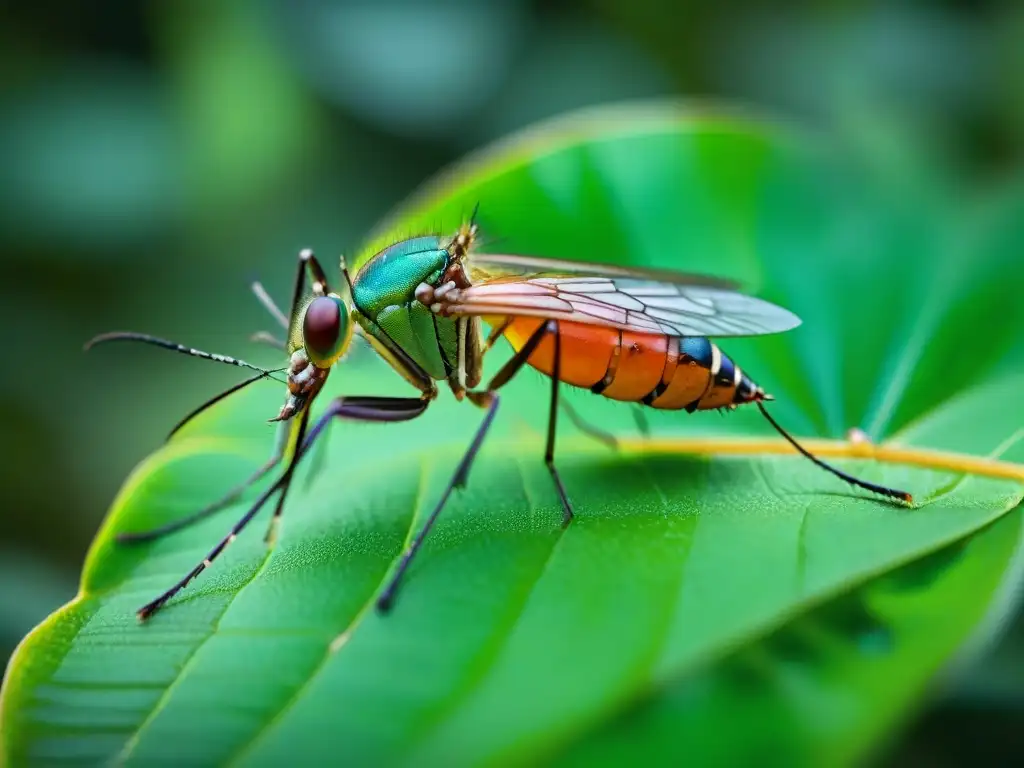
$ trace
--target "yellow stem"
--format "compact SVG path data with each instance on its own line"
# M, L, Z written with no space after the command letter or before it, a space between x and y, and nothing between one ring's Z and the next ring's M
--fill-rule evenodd
M820 457L872 459L877 461L907 464L933 469L1024 481L1024 465L995 459L929 449L891 445L876 445L866 442L851 442L819 439L800 441L810 452ZM704 438L664 438L634 439L619 440L621 448L639 451L657 451L702 454L795 454L793 447L781 439Z

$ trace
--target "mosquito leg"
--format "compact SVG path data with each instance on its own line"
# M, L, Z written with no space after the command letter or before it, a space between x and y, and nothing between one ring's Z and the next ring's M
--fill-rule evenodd
M281 457L276 454L246 480L231 490L217 501L187 516L158 527L149 530L138 532L122 532L117 535L116 541L121 544L134 544L152 541L190 526L229 506L240 498L245 491L261 479L280 462Z
M566 400L560 400L560 406L574 426L588 436L605 445L612 450L618 450L618 439L613 435L601 429L590 424L582 418L576 409Z
M650 437L650 425L646 414L642 405L634 405L632 408L633 417L639 432L645 438Z
M289 316L284 313L259 281L252 282L251 288L256 297L264 307L277 321L286 332L290 329L290 319L298 310L304 292L307 269L310 275L314 292L324 295L328 290L325 274L311 250L305 249L300 252L291 308ZM286 348L286 342L266 331L259 331L249 338L252 341L266 344L282 350Z
M307 271L315 294L322 295L329 291L325 274L311 249L303 249L299 255L290 311L287 315L279 308L259 281L254 282L251 287L258 300L287 332L290 327L290 319L293 319L298 310L304 294Z
M544 336L549 333L553 335L554 345L552 376L552 387L545 454L545 463L556 486L563 509L563 527L572 520L573 510L558 472L554 464L554 454L561 366L561 346L558 320L549 320L538 327L519 351L498 373L489 385L489 390L496 390L510 380L524 365L535 350Z
M499 399L496 390L509 381L523 366L540 343L551 323L543 323L531 335L523 346L497 373L484 391L470 391L465 394L476 405L487 408L484 418L471 444L461 460L441 497L408 549L404 552L396 570L378 598L376 605L378 611L384 613L390 610L401 581L448 500L453 489L465 485L473 462L491 425L499 403Z
M618 441L615 436L604 430L589 424L568 401L562 400L560 405L572 423L582 432L613 450L618 450ZM512 323L514 318L508 318L501 324L494 327L485 342L482 351L486 353L501 338Z
M275 508L264 537L265 543L269 546L275 542L280 519L286 498L291 486L290 479L283 487L276 504ZM294 429L294 449L296 453L302 445L308 428L310 415L309 409L305 408L302 412L297 425ZM291 442L291 431L286 442ZM318 445L315 450L320 450Z
M310 459L310 468L306 478L305 487L309 488L323 470L326 461L328 441L327 437L330 430L330 425L326 425L324 437L319 441L314 448L314 452Z
M283 351L286 347L285 342L267 331L259 331L250 336L250 341L265 344Z
M376 606L381 613L389 611L400 583L408 568L447 502L452 490L465 485L473 461L480 448L492 422L500 400L495 392L477 393L479 397L486 396L489 401L486 414L469 448L464 455L441 497L408 549L404 552L396 570L385 588L378 598Z
M146 531L118 533L116 542L123 544L136 544L154 540L192 525L229 506L238 500L248 488L255 484L281 462L287 442L288 427L282 424L279 428L272 455L265 464L260 467L247 479L229 491L219 499L196 512L182 518Z
M552 332L557 326L553 320L543 323L530 335L525 343L519 350L495 375L489 383L486 392L478 394L484 394L495 391L510 381L517 372L525 365L529 358L537 348L547 332ZM475 393L469 392L466 396L471 396Z
M262 282L256 281L252 283L251 288L256 297L260 302L285 330L288 330L289 326L288 318L277 305L261 283Z
M425 411L429 401L419 398L355 397L339 397L332 402L328 409L308 432L304 440L297 446L287 467L278 480L261 494L246 512L208 554L178 582L159 596L138 610L137 614L140 620L146 620L213 563L253 519L272 496L290 483L296 467L330 420L337 417L362 421L389 422L408 420L417 417Z
M514 318L509 317L502 324L494 326L485 341L481 354L485 354L504 334L512 324Z
M890 498L896 499L908 504L913 504L913 497L908 492L880 485L859 479L831 465L812 454L784 429L769 413L764 405L764 401L770 398L762 397L754 400L764 417L776 431L802 455L821 468L850 484Z
M612 450L618 450L618 439L610 433L588 423L568 401L562 400L560 406L570 420L580 431L599 442L605 445ZM482 353L486 353L504 334L513 321L513 318L509 318L501 324L494 327L483 345Z
M227 535L207 554L205 558L188 572L185 577L159 596L139 609L136 614L141 621L146 620L162 607L169 600L185 587L193 579L205 570L237 537L259 511L273 493L277 491L279 486L276 482L272 487L264 492L253 505L232 527Z
M544 460L557 489L563 509L563 516L562 525L564 529L573 519L573 510L561 479L554 462L554 456L559 394L561 356L560 335L557 321L549 321L549 325L553 325L554 348L553 371L551 378L552 386L546 445Z

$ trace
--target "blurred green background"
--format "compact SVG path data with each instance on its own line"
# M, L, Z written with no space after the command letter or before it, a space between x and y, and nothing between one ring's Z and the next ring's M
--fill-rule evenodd
M84 356L80 345L95 332L131 328L268 364L275 356L246 342L249 333L271 324L247 287L257 277L284 303L299 247L311 246L332 263L338 252L353 253L372 225L427 177L473 148L541 118L587 104L664 95L735 101L818 131L910 195L974 199L1020 181L1024 152L1024 4L951 2L709 3L638 0L347 3L324 0L101 2L86 4L45 0L0 10L0 223L2 322L13 347L0 377L4 505L0 521L0 662L28 629L73 593L85 548L123 478L187 409L237 379L237 372L149 349L105 348ZM992 655L923 719L893 759L956 765L961 757L1024 751L1018 723L1024 718L1024 631L1020 620Z

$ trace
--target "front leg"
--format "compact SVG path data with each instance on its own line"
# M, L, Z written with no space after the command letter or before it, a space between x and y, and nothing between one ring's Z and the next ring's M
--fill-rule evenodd
M240 499L247 489L254 485L278 465L283 458L291 431L289 425L280 424L271 457L246 480L229 491L219 499L196 512L150 530L135 532L122 532L117 535L116 541L121 544L148 542L190 526L231 505Z
M377 601L377 610L383 613L390 610L399 587L410 565L446 504L454 488L465 486L472 464L494 419L499 403L498 389L510 380L523 366L541 341L548 328L549 323L544 323L531 336L523 347L509 360L489 383L486 391L466 391L467 398L476 405L488 409L470 445L463 456L444 491L420 531L402 557L397 568ZM566 516L571 519L571 509L566 509ZM553 446L553 431L550 439Z
M476 395L474 402L487 406L487 411L469 447L464 454L443 493L419 532L409 547L403 554L398 566L387 585L378 598L376 605L378 612L385 613L390 610L396 593L405 574L447 502L454 488L464 486L468 478L469 471L495 416L499 402L497 394L492 392L467 394Z
M279 491L286 492L298 465L332 419L337 418L374 422L392 422L409 420L418 417L426 410L429 401L420 398L354 397L338 397L330 403L327 410L307 432L304 440L298 443L284 472L253 504L209 553L179 581L159 596L138 610L137 614L140 620L146 620L210 565L231 544L274 494Z

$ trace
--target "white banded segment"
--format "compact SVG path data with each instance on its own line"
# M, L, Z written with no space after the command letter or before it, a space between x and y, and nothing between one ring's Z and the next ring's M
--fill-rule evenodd
M468 287L449 291L431 307L441 315L496 315L541 317L677 337L687 336L733 337L761 335L786 331L800 325L799 318L787 310L765 301L722 287L640 279L576 275L567 276L502 277Z

